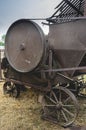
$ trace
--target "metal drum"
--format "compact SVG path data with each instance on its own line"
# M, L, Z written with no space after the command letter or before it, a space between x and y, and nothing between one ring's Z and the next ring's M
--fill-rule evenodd
M29 20L24 19L20 19L22 20L19 20L13 23L8 30L7 35L6 33L5 48L6 56L10 64L13 68L19 72L29 72L31 71L39 65L43 57L45 50L45 37L43 31L41 29L36 23Z

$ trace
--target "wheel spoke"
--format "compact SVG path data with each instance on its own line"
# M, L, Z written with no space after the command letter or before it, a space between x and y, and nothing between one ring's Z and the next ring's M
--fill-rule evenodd
M74 114L70 112L70 111L65 108L61 108L71 116L74 117Z
M74 105L64 105L64 104L61 106L66 107L74 107Z
M48 107L55 107L57 105L48 105L46 104L43 106Z
M49 100L55 104L57 103L51 98L46 95L46 96Z
M54 92L52 90L52 93L57 103L58 103L58 100Z
M63 102L66 103L70 100L70 97L69 97Z
M57 118L59 122L60 120L60 111L57 112Z
M66 116L66 115L62 109L61 112L66 122L68 122L68 120Z
M61 89L59 87L59 100L61 103Z

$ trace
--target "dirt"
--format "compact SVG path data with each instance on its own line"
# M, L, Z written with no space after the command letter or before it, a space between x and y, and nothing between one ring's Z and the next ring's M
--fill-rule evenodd
M19 98L17 99L7 96L3 94L3 88L2 90L3 83L0 83L0 130L63 130L65 129L59 126L60 125L53 124L47 121L41 119L41 104L36 101L38 100L37 97L38 93L36 93L30 89L29 88L26 92L22 92ZM86 124L86 99L82 99L80 98L79 100L80 108L78 117L74 125L83 126ZM68 130L70 128L68 128L64 130Z

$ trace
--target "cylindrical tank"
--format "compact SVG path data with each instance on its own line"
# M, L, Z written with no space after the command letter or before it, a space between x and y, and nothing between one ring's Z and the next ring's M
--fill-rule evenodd
M36 68L40 66L40 62L42 64L43 59L45 54L46 47L45 46L46 41L45 36L42 30L39 26L39 25L32 21L26 19L22 19L20 20L19 20L13 23L8 30L6 35L5 44L5 50L6 56L8 60L8 61L13 68L17 71L20 72L30 72Z

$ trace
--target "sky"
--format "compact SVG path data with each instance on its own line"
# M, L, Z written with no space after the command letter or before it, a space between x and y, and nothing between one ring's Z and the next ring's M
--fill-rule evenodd
M30 18L45 18L49 17L53 14L55 10L53 9L62 1L60 0L0 0L0 37L2 34L6 34L7 31L10 25L15 21L19 19L25 18L29 19ZM46 34L48 30L47 26L42 26L41 21L39 22L38 20L38 23L43 29Z

